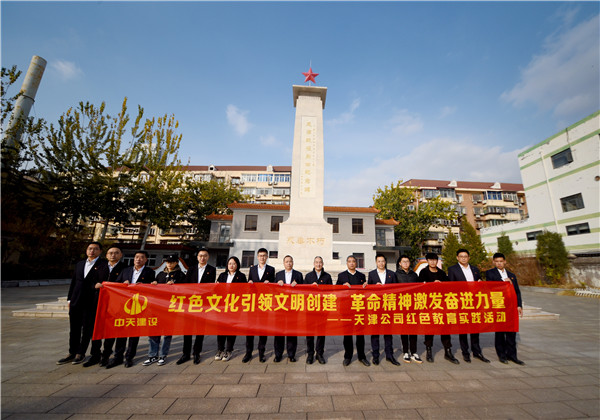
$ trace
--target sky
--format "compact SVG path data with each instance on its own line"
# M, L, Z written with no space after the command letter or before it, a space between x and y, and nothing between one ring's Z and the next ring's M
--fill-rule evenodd
M291 165L295 110L291 86L305 84L303 74L311 65L318 85L328 87L324 113L325 205L370 206L377 188L408 178L521 183L517 154L600 109L600 2L120 2L1 2L1 59L3 68L15 65L25 73L34 54L48 61L31 115L56 123L60 115L81 101L99 104L104 101L109 112L117 113L125 96L132 116L140 104L149 118L174 114L183 138L179 154L183 162L195 165Z

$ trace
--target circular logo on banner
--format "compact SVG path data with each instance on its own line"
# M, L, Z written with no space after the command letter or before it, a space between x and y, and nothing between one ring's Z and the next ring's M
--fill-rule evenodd
M148 302L147 298L145 296L141 296L137 293L125 303L124 307L125 313L132 315L136 315L140 313L146 309ZM140 303L140 298L143 299L143 303Z

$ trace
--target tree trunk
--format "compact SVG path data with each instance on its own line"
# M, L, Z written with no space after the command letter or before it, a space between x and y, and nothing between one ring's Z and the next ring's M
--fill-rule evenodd
M150 221L147 221L147 224L145 232L142 240L140 249L143 250L145 249L145 245L148 237L151 226L151 225Z
M104 223L100 239L100 242L102 242L106 239L105 238L107 231L109 223L108 219L106 219Z

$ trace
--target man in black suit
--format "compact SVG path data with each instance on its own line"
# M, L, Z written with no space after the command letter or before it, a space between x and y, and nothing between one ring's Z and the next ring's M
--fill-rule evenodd
M449 281L466 281L468 282L481 281L480 270L476 267L469 264L470 255L468 249L459 249L457 252L457 256L458 264L448 267L448 275ZM483 356L479 341L479 333L470 333L471 348L473 352L473 357L477 358L483 362L490 363L488 359ZM467 334L459 334L459 340L464 361L470 363L471 361Z
M56 362L60 365L68 363L79 364L83 362L88 347L93 334L97 303L95 285L107 279L108 271L106 260L100 257L102 250L102 245L98 242L91 242L86 249L87 259L77 262L72 278L68 294L70 331L69 340L69 351L67 356Z
M88 367L100 363L100 367L105 367L108 363L110 356L111 356L115 338L104 338L104 350L101 353L102 340L93 340L91 350L91 358L83 364L84 367ZM121 249L115 246L113 246L106 251L106 258L108 261L108 278L104 281L115 282L119 275L126 266L124 262L120 261L123 255ZM98 302L99 292L102 287L102 283L96 283L96 303Z
M322 257L318 256L314 260L314 267L312 271L307 274L304 280L304 284L323 285L333 285L331 275L323 270L323 261ZM314 361L315 347L315 336L306 336L307 346L307 358L306 363L311 365ZM325 364L324 352L325 336L318 336L316 343L316 359L321 364Z
M521 292L520 291L516 275L505 269L506 262L505 257L502 253L496 253L493 257L493 261L496 268L491 269L486 271L486 281L503 281L512 282L517 298L517 306L518 314L521 318L523 316ZM525 365L525 363L517 358L516 337L516 332L495 332L495 348L500 361L507 365L509 360L519 365Z
M387 268L387 258L382 254L376 254L376 262L377 268L369 272L368 277L367 284L374 285L384 285L397 283L397 281L395 273ZM393 335L384 335L384 340L386 360L397 366L401 364L395 359L393 352ZM371 335L371 343L373 359L372 361L374 365L379 365L380 345L379 335Z
M364 274L356 270L357 263L356 259L353 255L347 256L347 270L338 274L336 285L341 285L349 287L352 285L359 285L366 286L366 279ZM343 343L345 351L344 356L343 365L347 366L351 363L354 349L353 342L353 337L351 336L344 336ZM365 340L363 335L356 335L356 346L358 359L364 366L370 366L365 354L364 348L365 346Z
M198 284L215 283L216 281L216 268L208 264L209 257L209 253L207 249L203 247L199 251L197 255L198 264L193 266L187 271L184 283ZM186 362L191 359L192 345L192 335L185 335L183 341L183 349L182 356L177 360L176 364L179 365ZM204 335L197 335L195 339L193 348L194 364L200 364L200 354L202 351Z
M151 284L155 279L155 274L154 270L146 266L148 259L148 252L141 250L135 253L133 266L127 267L121 272L117 278L117 282L128 284ZM116 339L115 354L106 367L108 370L124 362L123 356L125 353L125 361L124 366L127 368L133 366L133 360L135 356L140 337L121 337Z
M293 270L293 259L290 255L286 255L283 260L285 269L276 273L275 280L280 286L286 285L290 285L293 287L297 284L303 284L303 276L299 271ZM296 362L295 356L297 347L297 341L298 337L294 336L274 336L274 353L275 355L274 362L280 362L283 356L284 344L287 349L287 354L290 362Z
M266 283L275 282L275 268L266 264L268 257L268 250L264 248L260 248L257 253L258 265L251 266L249 272L248 283L261 282ZM254 336L246 336L246 353L241 362L246 363L251 360L254 343ZM266 336L259 336L258 344L259 360L262 363L266 362L265 353L266 345L268 337Z

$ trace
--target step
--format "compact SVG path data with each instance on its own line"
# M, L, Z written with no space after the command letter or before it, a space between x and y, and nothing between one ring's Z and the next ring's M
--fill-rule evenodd
M32 309L16 310L12 312L14 317L35 318L68 318L68 311L41 310L37 309Z
M64 303L60 302L50 302L48 303L44 303L36 304L37 311L38 310L42 310L42 311L46 310L61 311L67 311L68 313L68 305L65 301Z

